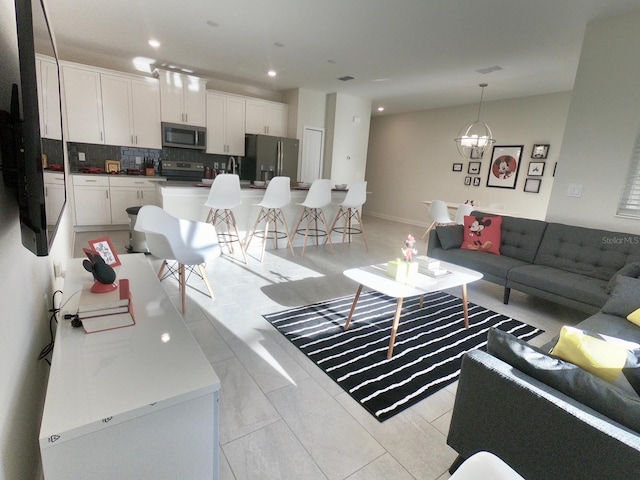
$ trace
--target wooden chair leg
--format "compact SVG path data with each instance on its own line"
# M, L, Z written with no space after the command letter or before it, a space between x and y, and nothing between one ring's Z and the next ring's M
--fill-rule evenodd
M158 274L158 278L161 279L167 264L167 260L163 260L163 261L159 270Z
M357 221L358 221L365 245L365 250L368 251L368 244L366 236L364 224L363 224L361 216L358 210L356 208L356 212L355 210Z
M328 231L328 226L324 213L322 209L320 209L320 212L321 220L324 225L325 231ZM332 254L334 254L334 251L332 242L330 236L327 235L328 240L330 248Z
M214 296L212 288L209 281L203 264L199 264L201 265L198 265L198 268L209 293L212 300L215 300L215 296Z
M235 217L232 211L229 212L229 213L232 220L233 228L234 228L236 237L239 244L239 247L242 253L245 264L248 264L248 262L245 250L243 247L241 240L240 242L240 237Z
M284 214L281 209L277 209L279 210L274 210L274 220L277 224L278 216L280 216L285 232L288 244L289 247L293 256L295 256L295 255L289 231Z

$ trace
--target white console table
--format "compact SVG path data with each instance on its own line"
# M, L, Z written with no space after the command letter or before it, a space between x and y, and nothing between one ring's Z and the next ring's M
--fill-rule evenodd
M91 275L82 268L80 259L70 260L65 280L63 308L58 325L39 439L45 480L94 479L124 480L155 479L218 479L218 397L220 381L178 312L166 295L148 261L142 253L120 256L122 265L115 268L118 278L130 278L136 325L87 335L82 328L73 328L63 314L75 311L82 284L93 281Z

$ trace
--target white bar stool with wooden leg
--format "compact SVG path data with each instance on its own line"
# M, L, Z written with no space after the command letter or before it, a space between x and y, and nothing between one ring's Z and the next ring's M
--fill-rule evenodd
M203 280L212 300L214 295L204 268L206 263L220 256L221 251L214 228L210 223L200 222L176 218L166 212L162 208L152 205L140 207L134 229L144 233L149 251L155 257L164 260L157 276L162 281L170 275L178 278L181 300L182 314L186 313L186 289L189 278L192 273L198 274L194 268L198 267L199 275ZM177 270L167 263L170 261L177 263ZM163 275L166 266L169 270L168 274Z
M439 200L433 200L430 209L429 216L432 222L422 236L421 239L426 241L430 231L438 225L444 225L453 223L448 210L448 206L446 202Z
M290 177L279 176L271 179L268 185L264 196L261 202L256 205L262 207L252 230L245 241L245 249L249 248L250 243L255 235L263 239L261 258L261 263L263 260L267 239L274 239L276 250L278 247L278 239L287 238L287 244L294 256L295 256L284 214L281 209L290 204L291 199L290 190ZM260 232L256 230L261 222L264 222L264 230ZM278 224L282 224L283 230L278 230ZM273 226L273 233L269 232L269 226Z
M301 256L304 256L308 237L310 235L316 237L316 245L318 245L318 237L326 235L332 254L334 253L333 247L329 233L329 228L323 210L323 208L331 204L331 185L329 179L317 179L312 184L303 203L299 204L303 207L300 217L292 233L293 235L298 234L304 234L304 243ZM306 227L300 230L300 224L306 219ZM324 229L318 227L318 219L324 224Z
M342 233L342 247L344 251L345 238L348 234L348 242L351 243L351 234L362 234L365 245L365 250L368 251L368 244L364 227L359 210L366 201L366 193L367 181L360 181L352 184L348 190L345 199L341 204L338 212L330 228L327 240L333 231ZM335 226L340 219L344 219L343 226ZM355 217L358 227L354 227L352 221Z
M241 204L241 189L238 175L232 174L220 174L216 176L210 189L209 195L204 205L210 208L206 222L212 224L217 234L219 241L228 247L230 255L234 253L233 243L238 242L245 264L248 263L245 251L242 245L236 223L235 217L231 209ZM219 232L216 227L222 224L226 224L226 232Z

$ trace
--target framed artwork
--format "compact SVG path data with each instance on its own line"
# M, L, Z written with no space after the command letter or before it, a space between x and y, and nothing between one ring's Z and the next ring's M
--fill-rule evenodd
M484 151L484 147L471 147L470 154L470 159L482 159L483 157Z
M523 149L523 145L513 145L509 146L493 146L492 157L487 178L487 187L508 188L515 189L521 161L521 157Z
M466 176L464 182L465 185L471 185L472 179L472 177L470 176Z
M474 177L473 180L473 186L479 186L481 181L481 177Z
M462 172L463 166L463 164L461 163L453 163L453 166L452 171L457 172Z
M472 175L476 175L480 173L481 166L481 162L469 162L468 168L468 172L467 173Z
M541 185L541 179L533 178L527 178L525 182L524 189L525 192L534 193L539 193Z
M554 164L553 177L555 177L557 168L557 164L558 166L557 162Z
M536 159L545 159L547 158L550 145L548 144L534 144L533 147L532 151L531 158Z
M532 176L542 176L544 171L545 166L545 162L529 162L528 172L527 175Z
M91 240L88 242L92 250L98 253L103 259L108 266L115 267L121 265L121 263L114 247L109 237L98 238L100 239Z

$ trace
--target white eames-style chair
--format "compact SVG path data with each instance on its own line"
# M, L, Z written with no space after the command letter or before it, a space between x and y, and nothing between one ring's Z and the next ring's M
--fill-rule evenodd
M430 220L431 218L431 223L427 229L422 236L422 240L426 240L427 236L428 236L430 231L438 225L444 225L453 223L449 213L447 203L443 201L439 200L433 200L431 206L429 214Z
M263 261L267 239L274 239L276 250L278 247L278 240L286 237L288 246L291 250L292 254L295 255L282 209L289 204L291 200L290 187L290 177L279 176L271 179L268 185L263 198L261 202L256 205L261 208L256 221L252 230L245 241L245 249L249 248L250 243L254 236L262 237L263 241L261 256L261 262ZM261 232L256 230L261 222L264 222L264 230ZM282 224L282 229L278 230L278 224ZM268 231L271 225L273 228L273 232Z
M366 193L367 181L354 182L349 188L346 196L339 209L329 230L328 240L333 230L342 234L342 245L343 251L345 246L345 238L348 234L348 242L351 243L351 234L362 234L365 245L365 250L368 251L368 244L363 222L359 211L366 201ZM335 226L341 219L345 220L342 226ZM352 221L355 217L358 227L354 227Z
M232 208L236 207L241 204L241 190L239 176L234 174L220 174L215 177L207 199L204 205L210 209L206 221L212 224L220 241L226 245L230 254L234 253L233 243L237 242L240 246L241 251L245 264L247 264L247 257L241 242L234 214ZM222 224L226 224L226 232L218 232L217 227Z
M200 222L176 218L166 212L162 208L151 205L140 207L134 229L144 233L149 251L154 257L164 260L157 276L161 281L171 275L178 279L181 299L182 313L186 313L186 288L189 277L192 273L199 274L194 270L197 267L211 298L215 298L204 268L206 263L221 255L221 250L214 228L210 223ZM171 261L177 263L177 269L167 262ZM164 274L165 267L169 271Z
M460 204L457 210L454 222L460 225L464 225L464 217L470 215L475 208L472 204Z
M329 179L318 179L313 181L305 199L300 205L303 209L294 229L292 234L304 234L304 242L301 255L303 258L309 235L316 237L316 245L318 245L318 237L322 236L326 236L332 253L334 253L333 247L329 233L328 225L323 210L326 207L331 204L331 185ZM301 229L300 224L306 220L305 227ZM324 225L323 229L318 223L318 219Z

